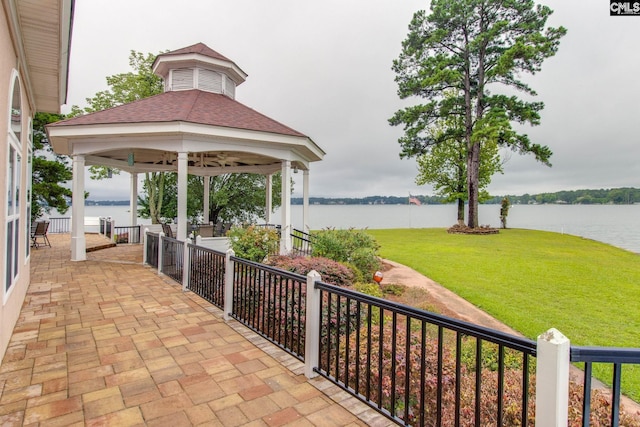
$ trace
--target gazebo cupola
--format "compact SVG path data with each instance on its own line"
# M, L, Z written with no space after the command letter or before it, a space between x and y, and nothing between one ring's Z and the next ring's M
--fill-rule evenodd
M236 87L245 81L247 74L243 71L232 61L201 43L199 43L188 47L167 53L158 55L153 65L153 71L164 80L164 92L198 89L198 90L225 95L234 100Z

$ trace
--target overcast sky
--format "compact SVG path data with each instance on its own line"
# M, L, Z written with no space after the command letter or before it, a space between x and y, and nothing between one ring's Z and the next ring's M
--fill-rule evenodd
M232 60L250 76L236 91L236 100L309 136L327 153L323 161L311 164L310 196L359 197L373 195L433 194L431 187L414 185L417 172L415 160L399 159L401 128L389 127L387 119L407 102L398 99L391 64L398 55L414 12L430 7L425 0L191 0L178 2L165 0L76 0L70 66L67 112L71 105L86 106L85 99L108 87L104 77L129 71L128 58L131 50L154 53L181 48L201 42ZM540 74L525 78L538 93L535 100L545 102L541 126L524 129L533 142L548 145L554 152L551 169L536 162L533 157L508 152L504 175L495 175L488 191L494 195L536 193L578 189L640 186L640 146L638 132L640 117L640 50L640 16L610 17L607 0L549 0L541 2L555 10L547 24L566 27L569 33L562 39L558 54L544 63ZM91 199L128 199L128 174L109 184L86 182ZM302 173L295 177L294 195L301 196L302 182Z

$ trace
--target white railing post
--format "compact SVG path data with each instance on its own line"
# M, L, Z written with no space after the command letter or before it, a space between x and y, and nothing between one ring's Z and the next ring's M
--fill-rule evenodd
M318 374L313 369L318 366L319 358L320 324L320 291L315 288L315 283L320 281L321 277L319 273L313 270L307 274L306 297L305 342L305 364L304 373L307 378L315 378Z
M117 238L115 231L115 226L116 222L114 218L110 221L111 225L111 240L117 242Z
M182 285L182 289L185 293L188 289L189 280L190 272L190 253L188 245L192 243L192 240L189 238L187 238L184 243L183 256L183 264Z
M165 236L164 232L160 232L159 235L158 259L158 264L157 268L158 272L158 275L162 275L162 269L163 249L164 246L163 241Z
M233 300L234 270L234 263L230 258L236 255L232 248L226 251L225 262L224 294L224 298L223 315L225 321L231 320L231 315L233 311Z
M142 242L143 244L143 255L142 264L144 265L148 264L147 261L147 250L148 250L147 246L147 242L149 229L145 227L143 230Z
M570 351L570 340L555 328L551 328L537 338L536 388L536 425L548 427L566 427L568 422Z

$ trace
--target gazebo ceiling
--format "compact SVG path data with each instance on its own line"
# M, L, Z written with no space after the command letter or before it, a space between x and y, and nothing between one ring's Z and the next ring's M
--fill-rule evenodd
M250 173L269 174L279 171L281 167L281 161L271 157L249 153L229 151L208 151L210 152L189 153L188 158L189 175L212 176L229 173L240 173L245 172ZM113 167L129 172L174 172L178 170L177 161L178 157L176 152L137 148L131 149L113 150L86 156L86 165L99 165ZM292 167L306 169L305 163L293 161Z

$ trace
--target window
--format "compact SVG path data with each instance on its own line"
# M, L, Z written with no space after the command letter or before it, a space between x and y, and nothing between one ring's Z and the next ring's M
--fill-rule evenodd
M32 187L33 165L33 123L30 117L29 119L28 126L28 151L26 169L26 186L27 184L26 193L26 216L24 221L26 228L25 256L27 259L30 254L31 234L31 219Z
M216 93L222 93L222 75L214 71L205 69L198 69L198 88L205 91Z
M7 188L7 207L6 234L5 296L15 282L19 272L19 264L18 260L20 231L20 185L22 173L22 158L20 153L22 130L22 108L20 82L16 73L14 71L13 80L12 100L9 110L9 122L7 152L7 174L6 178Z
M172 79L172 90L176 91L183 90L189 90L194 88L194 82L193 69L177 69L171 71Z

